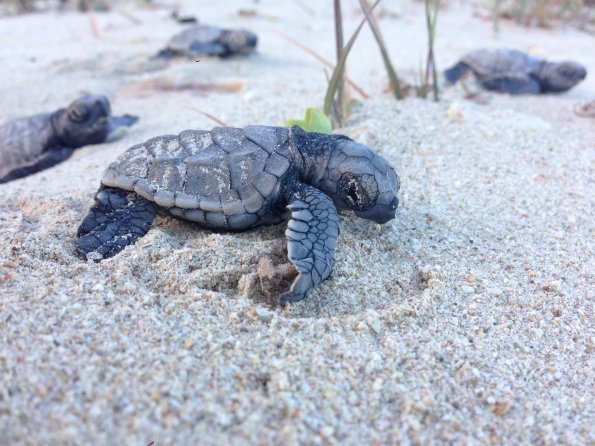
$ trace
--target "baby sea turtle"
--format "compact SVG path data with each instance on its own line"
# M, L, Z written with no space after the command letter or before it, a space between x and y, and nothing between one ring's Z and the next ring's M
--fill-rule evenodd
M290 217L286 234L288 242L288 257L299 273L288 292L281 295L280 304L303 299L307 292L330 275L334 264L334 250L339 231L339 221L336 209L354 210L356 215L383 224L394 218L398 202L399 179L393 168L386 160L367 147L344 136L305 132L296 125L290 128L253 125L242 129L219 127L210 131L187 130L177 135L159 136L130 148L111 164L105 172L93 206L80 224L76 246L77 250L95 261L111 257L147 233L159 208L170 215L195 222L206 228L239 231L261 225L277 224Z
M455 83L469 72L473 72L484 89L517 95L522 94L556 93L565 91L571 88L586 77L586 69L581 65L573 61L550 62L532 56L516 50L500 49L481 49L467 54L456 64L444 72L446 79L451 83Z
M110 132L121 126L130 126L138 120L136 116L126 115L119 117L110 116L110 105L108 99L101 95L88 95L75 100L65 109L61 108L51 113L44 113L12 121L0 126L0 184L35 173L68 159L76 149L86 145L104 143Z
M171 58L181 56L196 57L206 55L225 57L236 55L248 54L253 52L257 44L257 36L250 31L244 30L229 30L211 26L203 25L198 25L187 29L171 38L166 47L159 52L156 56L158 58Z

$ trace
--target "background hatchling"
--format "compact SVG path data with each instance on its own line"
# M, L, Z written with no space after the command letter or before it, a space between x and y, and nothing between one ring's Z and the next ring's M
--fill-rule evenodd
M255 50L257 43L257 37L253 32L245 30L229 30L211 26L203 25L198 25L187 29L171 38L166 47L159 52L155 57L162 58L171 58L180 56L195 57L205 55L225 57L236 55L249 54Z
M356 211L356 215L382 224L395 217L399 179L391 165L383 158L367 147L341 135L329 135L305 132L296 126L289 128L254 125L243 128L215 128L210 131L188 130L176 135L161 136L131 147L106 169L93 206L79 227L76 248L94 260L111 257L147 233L156 213L160 209L173 216L196 222L205 227L239 231L257 226L280 223L290 217L286 234L288 242L288 257L299 273L289 290L280 297L281 304L303 299L308 291L328 277L334 265L334 250L339 231L339 221L336 208Z
M483 88L494 91L503 92L516 95L523 94L556 93L566 91L574 86L586 77L586 69L581 65L573 61L551 62L515 50L501 49L481 49L467 54L456 64L444 72L446 79L451 83L455 83L468 73L473 73Z
M127 115L116 117L112 116L108 99L101 95L88 95L75 100L65 109L60 109L50 113L44 113L11 121L0 127L0 183L5 183L37 172L50 167L67 159L76 149L86 145L104 143L111 132L121 126L130 126L138 120L136 116Z

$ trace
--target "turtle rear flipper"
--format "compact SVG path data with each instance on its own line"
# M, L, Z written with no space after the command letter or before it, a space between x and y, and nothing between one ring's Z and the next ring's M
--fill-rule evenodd
M7 173L4 177L0 178L0 184L21 178L41 171L51 167L69 158L75 150L73 148L65 147L54 147L42 153L32 161L16 168Z
M331 198L312 186L300 185L287 207L292 212L286 233L288 241L288 257L299 273L288 292L281 294L280 299L281 305L303 299L308 291L329 277L334 265L334 253L339 230L339 221L336 209Z
M109 187L101 187L95 198L95 203L83 220L77 233L76 249L87 257L97 261L114 256L127 246L133 244L141 237L147 233L157 212L158 205L143 198L135 193Z
M501 77L486 79L481 82L483 88L488 90L506 93L513 95L534 94L539 94L541 90L540 83L536 80L530 77L499 76Z
M444 75L447 80L450 84L454 84L460 80L466 73L472 71L470 67L466 63L460 62L452 67L444 71Z

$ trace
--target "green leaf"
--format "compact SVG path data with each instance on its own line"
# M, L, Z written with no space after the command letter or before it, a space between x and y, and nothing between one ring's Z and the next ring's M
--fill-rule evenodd
M302 128L304 131L330 134L332 130L331 122L325 114L319 110L314 108L307 108L304 120L293 119L285 121L285 126L289 126L296 125Z

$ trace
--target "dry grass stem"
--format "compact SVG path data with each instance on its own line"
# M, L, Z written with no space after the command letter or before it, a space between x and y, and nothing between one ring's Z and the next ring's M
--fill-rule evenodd
M337 89L339 78L345 66L348 55L363 26L367 20L368 14L365 12L365 17L358 26L345 46L331 76L325 97L323 111L328 116L329 116L334 97ZM379 4L380 0L377 0L374 4L371 9L372 10Z
M229 127L229 125L225 122L220 119L209 113L191 106L185 106L185 108L192 110L199 113L215 122L221 126L225 127Z
M379 47L393 93L397 99L401 99L404 97L399 79L388 54L378 22L370 7L368 0L360 0L360 4L362 9L368 18L368 22Z
M337 89L337 95L335 103L335 115L339 126L341 126L344 118L348 113L348 101L347 94L345 87L346 68L344 66L340 71L338 78ZM336 57L338 62L341 58L344 44L342 18L341 5L340 0L334 0L335 37L336 45Z
M134 97L144 97L152 95L156 92L175 92L186 91L202 93L212 92L225 93L232 93L237 92L243 89L244 85L242 81L222 82L181 81L175 81L165 78L152 78L154 79L143 80L129 83L122 86L120 93L125 96Z
M285 39L294 45L298 47L306 52L312 56L324 65L332 70L335 66L333 64L318 53L290 36L280 31L272 29L269 29L269 31L274 33ZM349 86L353 88L363 99L369 99L369 95L360 87L354 82L346 76L345 80Z

